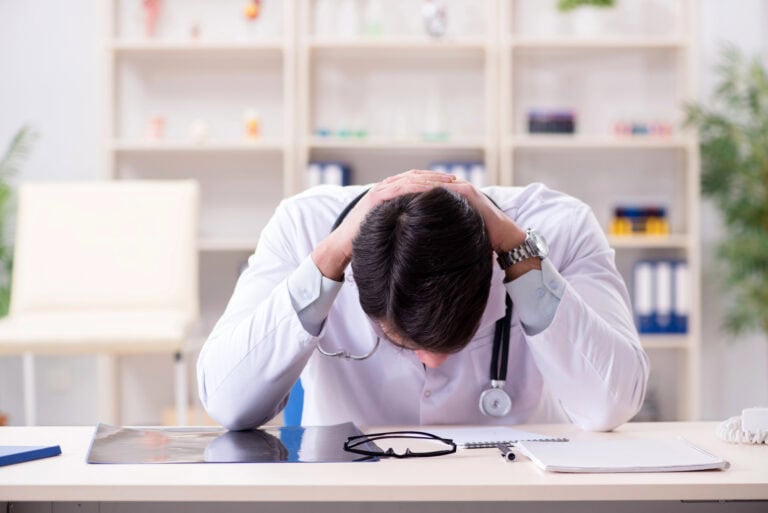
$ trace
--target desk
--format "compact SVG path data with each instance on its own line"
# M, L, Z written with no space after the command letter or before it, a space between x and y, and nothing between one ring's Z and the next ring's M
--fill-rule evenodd
M87 465L85 459L93 427L0 427L0 443L14 445L60 444L63 452L62 456L0 468L0 502L32 501L57 502L191 502L195 501L280 503L285 502L466 502L484 501L508 503L514 501L681 501L768 500L768 446L731 445L720 441L714 435L715 423L629 423L610 433L583 432L570 425L538 425L520 426L525 430L575 439L596 439L669 437L681 435L703 448L731 462L730 470L679 473L615 474L559 474L542 472L523 456L512 462L504 462L496 449L461 450L456 454L444 457L406 460L387 460L371 463L297 464ZM768 511L768 503L761 503L762 511Z

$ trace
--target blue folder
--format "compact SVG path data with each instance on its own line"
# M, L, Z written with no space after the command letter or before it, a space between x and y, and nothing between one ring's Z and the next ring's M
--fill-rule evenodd
M61 454L60 446L57 445L53 446L0 446L0 466L4 466L43 458L56 456Z

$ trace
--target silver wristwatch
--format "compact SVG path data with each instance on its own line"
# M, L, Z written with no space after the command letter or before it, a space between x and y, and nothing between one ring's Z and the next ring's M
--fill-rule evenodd
M524 241L521 245L514 248L511 251L498 253L497 260L501 268L504 269L523 261L533 257L546 258L549 253L549 248L543 236L537 231L529 227L526 231L526 237Z

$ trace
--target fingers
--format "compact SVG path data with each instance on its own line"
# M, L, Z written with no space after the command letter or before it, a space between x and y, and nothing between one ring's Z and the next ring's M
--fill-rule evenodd
M450 183L455 181L455 177L446 173L427 170L419 170L413 169L406 172L386 178L374 187L373 194L376 198L375 202L388 200L403 194L428 191L436 186Z
M462 180L455 180L455 181L447 183L440 185L447 189L455 192L469 199L477 193L477 189L469 182Z
M454 176L443 172L437 171L412 169L406 172L391 176L381 182L387 184L404 180L413 180L424 179L435 180L441 182L450 182L456 179Z
M413 180L411 181L401 181L383 185L376 193L377 197L379 201L384 201L406 194L420 192L425 192L430 190L444 182L425 180Z

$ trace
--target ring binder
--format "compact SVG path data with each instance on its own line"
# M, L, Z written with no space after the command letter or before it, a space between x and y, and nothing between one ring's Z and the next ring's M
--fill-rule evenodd
M543 438L519 440L489 441L466 442L459 445L463 448L468 449L496 448L499 444L506 445L510 445L518 443L522 441L551 442L567 442L570 440L564 437L554 438L545 437Z
M494 448L499 444L510 445L525 441L543 441L568 442L568 438L550 436L516 429L509 427L496 427L486 426L469 428L465 427L451 427L431 428L430 432L444 438L450 438L461 448L471 449L486 448Z

